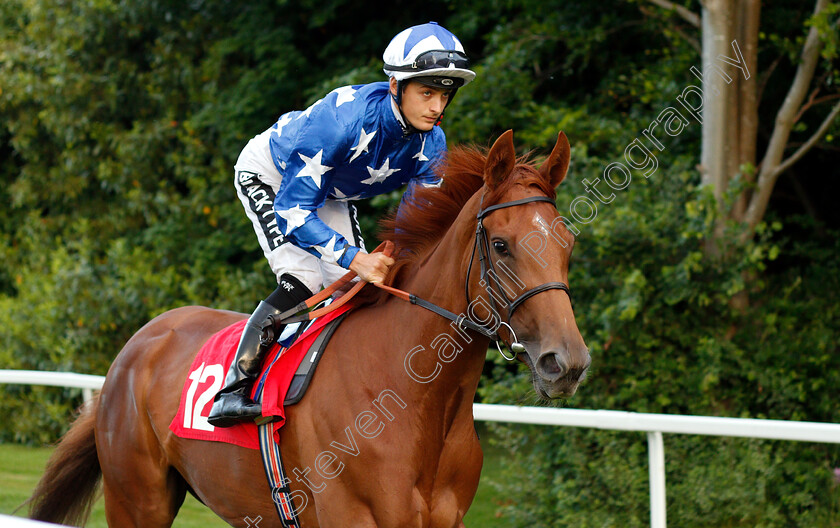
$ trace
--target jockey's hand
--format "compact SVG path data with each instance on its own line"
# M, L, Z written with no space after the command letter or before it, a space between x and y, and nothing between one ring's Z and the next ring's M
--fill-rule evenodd
M357 274L363 281L374 283L379 283L383 282L389 270L390 266L394 264L394 259L380 252L370 254L359 251L350 264L349 269Z

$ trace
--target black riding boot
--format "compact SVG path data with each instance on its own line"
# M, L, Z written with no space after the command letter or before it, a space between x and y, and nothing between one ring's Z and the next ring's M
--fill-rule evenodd
M259 375L264 349L261 342L265 328L269 325L268 316L280 314L279 310L262 300L245 325L236 353L235 357L225 378L225 385L216 396L208 418L209 423L218 427L230 427L242 420L253 419L260 416L261 406L249 398L250 388L255 378Z
M294 277L284 273L280 285L265 301L261 301L245 325L234 359L225 378L225 385L215 397L208 419L209 423L217 427L229 427L246 420L252 420L261 416L261 405L249 398L250 390L261 369L263 356L267 347L262 344L263 336L267 330L273 330L278 336L283 328L272 328L272 321L268 316L275 316L291 308L311 296L310 290Z

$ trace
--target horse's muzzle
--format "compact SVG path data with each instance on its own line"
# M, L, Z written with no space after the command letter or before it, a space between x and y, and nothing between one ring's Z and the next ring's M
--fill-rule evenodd
M591 362L589 351L585 349L572 355L565 351L561 352L553 351L546 352L540 355L535 364L535 387L539 393L549 398L562 398L571 397L575 392L579 384L585 379L587 370Z

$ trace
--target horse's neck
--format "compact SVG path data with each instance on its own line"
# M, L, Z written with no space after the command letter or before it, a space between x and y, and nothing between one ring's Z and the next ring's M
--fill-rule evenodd
M404 314L410 314L408 320L402 322L406 332L412 334L409 349L417 351L403 366L411 377L407 389L418 396L426 404L427 412L448 414L465 405L471 405L483 367L488 340L474 332L461 329L448 319L418 306L408 305ZM474 228L468 225L471 214L463 212L435 247L416 264L414 272L401 287L415 295L457 314L467 314L468 303L464 291L467 278L466 262L472 249ZM426 382L424 378L433 376L434 380Z

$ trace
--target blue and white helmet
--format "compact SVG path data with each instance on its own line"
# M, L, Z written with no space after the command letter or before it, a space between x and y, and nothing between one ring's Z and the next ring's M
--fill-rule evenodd
M406 29L395 36L389 44L383 54L384 72L398 81L421 77L425 80L434 79L434 85L444 88L457 88L471 82L477 76L469 67L469 62L461 43L455 35L435 22L430 22Z

